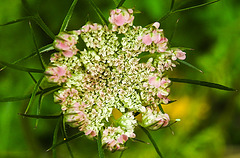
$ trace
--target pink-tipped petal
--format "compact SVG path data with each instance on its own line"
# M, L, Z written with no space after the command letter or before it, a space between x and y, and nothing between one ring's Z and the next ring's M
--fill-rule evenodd
M117 142L123 144L123 139L121 135L118 139L117 137Z
M59 50L69 50L70 48L67 42L59 40L56 40L55 48Z
M95 131L92 131L91 134L92 137L95 137L97 135Z
M110 13L110 15L114 15L115 14L115 10L111 10Z
M116 13L119 13L117 14L121 13L121 9L116 9Z
M126 21L122 14L118 14L120 15L116 15L114 21L114 22L117 26L121 26L124 25L125 21Z
M121 135L124 141L126 142L128 140L128 136L124 134L122 135Z
M186 53L180 50L176 51L176 57L181 60L185 60L186 56Z
M89 131L85 132L85 135L89 135L90 134L92 130L87 130Z
M151 34L148 34L144 36L143 35L142 42L147 45L151 45L152 41L152 39L150 35Z
M170 119L169 115L165 113L164 115L163 113L164 117L163 115L164 120L163 127L167 126L170 120Z
M156 95L161 99L163 98L163 97L160 92Z
M85 132L85 135L89 135L93 137L95 137L97 135L95 131L91 130L87 130L89 131Z
M64 67L58 67L57 71L57 75L60 76L64 76L66 73L66 71Z
M72 57L74 54L74 52L70 51L64 51L62 52L65 57Z
M133 9L128 9L128 11L131 15L133 13Z
M156 22L152 25L157 29L160 27L160 23L158 22Z
M161 42L161 37L160 33L158 33L155 31L153 31L153 34L152 41L156 44Z
M149 84L154 86L155 88L159 88L160 86L160 80L156 77L149 77Z

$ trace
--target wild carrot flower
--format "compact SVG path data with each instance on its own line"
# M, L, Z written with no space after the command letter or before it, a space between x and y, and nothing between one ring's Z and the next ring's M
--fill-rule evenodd
M56 38L54 42L54 47L58 51L52 55L49 66L46 72L46 76L49 82L53 82L63 87L55 93L55 101L60 104L65 118L65 122L71 126L76 127L90 137L97 137L99 132L102 134L102 145L108 150L113 151L125 149L124 144L129 138L136 138L135 127L138 125L154 130L167 126L170 120L168 115L160 111L158 107L169 102L170 86L171 82L165 73L177 65L177 59L184 60L186 57L186 53L177 48L170 48L167 40L158 22L153 23L148 27L134 26L133 23L134 18L132 9L119 8L111 11L109 19L110 26L103 25L89 22L79 30L68 32L61 32ZM79 51L76 46L79 37L85 42L87 48ZM153 55L145 62L141 62L139 55L146 52ZM122 114L119 118L115 118L112 113L115 108ZM136 115L141 115L141 120L136 119Z

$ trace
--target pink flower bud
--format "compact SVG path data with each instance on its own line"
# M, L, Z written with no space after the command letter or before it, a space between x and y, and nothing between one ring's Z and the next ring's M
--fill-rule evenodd
M94 25L90 25L90 28L94 31L95 31L99 28L98 27L97 23L92 24Z
M49 67L46 72L47 76L48 75L47 77L50 82L55 82L59 84L64 83L62 82L66 82L67 78L69 78L71 75L69 71L67 71L67 67L65 66L58 66L56 67Z
M124 143L128 140L128 136L123 134L124 135L122 135L117 139L118 143L124 144L122 143Z
M186 56L185 53L186 55L186 53L178 49L179 50L175 51L176 55L177 58L181 60L185 60Z
M158 130L159 128L167 126L170 120L169 115L165 113L166 114L163 114L159 115L157 123L156 123L153 125L149 127L147 127L151 130Z
M151 34L146 34L148 35L144 35L142 39L142 42L147 45L151 45L152 41L152 39L150 35Z
M85 135L89 135L93 137L95 137L97 135L95 131L91 130L87 130L89 131L85 132Z
M166 88L171 82L168 78L164 77L163 77L160 82L161 87Z
M61 76L60 77L65 75L66 73L66 69L65 71L66 67L56 67L58 68L54 70L57 70L55 72L57 73L55 75Z
M160 26L160 23L158 22L153 22L155 23L151 26L154 26L157 30Z
M126 20L125 22L125 19L122 14L120 14L115 16L114 17L114 23L118 26L123 26L121 25L125 24Z
M83 26L82 25L82 30L80 31L84 32L88 32L90 27L90 25L88 24Z
M160 33L159 33L155 30L154 29L153 34L152 41L156 44L161 42L161 37Z
M149 77L149 84L154 86L155 88L159 88L161 84L160 78L159 80L158 78L154 76L155 77Z
M116 10L112 10L110 13L109 22L113 24L114 25L118 26L122 26L127 24L131 24L134 18L135 17L131 14L133 14L133 10L131 9L126 10L124 9L114 9Z
M50 59L51 62L54 62L59 59L62 55L61 53L56 53L52 54L52 55Z
M131 14L133 14L133 10L132 9L128 9L128 12Z
M58 37L57 35L55 42L54 40L54 46L57 50L62 51L68 51L72 49L75 45L76 43L77 45L78 35L78 31L74 32L74 30L72 34L63 32L59 33Z
M54 45L57 50L69 50L71 48L68 43L60 39L56 39L54 42L55 45Z
M72 56L77 54L78 49L72 49L74 50L70 50L62 51L62 52L65 57L72 57Z

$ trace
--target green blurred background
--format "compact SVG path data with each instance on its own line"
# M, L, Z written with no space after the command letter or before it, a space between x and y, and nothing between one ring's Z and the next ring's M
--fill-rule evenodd
M170 98L178 101L164 106L165 110L173 120L180 117L181 121L173 126L174 136L169 128L151 132L164 156L168 158L236 158L240 157L240 97L239 92L229 92L186 84L173 83ZM173 46L193 48L193 51L187 51L187 61L201 69L205 73L200 73L184 65L179 65L174 71L169 73L169 77L174 77L203 80L222 84L236 89L240 89L239 79L240 75L240 68L239 64L240 58L240 0L222 0L221 1L208 6L174 14L161 23L167 38L170 38L175 29L176 21L179 20L172 43ZM36 120L23 118L17 113L23 113L28 100L15 102L0 103L0 157L6 158L31 157L51 157L51 152L45 152L51 145L56 120L39 120L38 127L35 128ZM34 45L27 21L0 27L0 61L11 62L30 54L34 49ZM68 0L45 0L40 1L34 0L30 4L34 11L38 10L41 17L52 31L57 34L63 20L72 1ZM9 69L0 72L0 98L12 96L20 96L28 94L33 90L34 83L27 73ZM134 7L143 13L135 15L135 24L144 26L155 21L164 16L170 7L171 0L126 0L124 6L130 8ZM67 30L79 29L88 20L101 23L99 19L87 0L79 0ZM23 17L28 15L20 0L0 0L0 24ZM75 157L87 158L98 157L96 142L83 138L79 138L70 143ZM152 145L128 141L129 149L124 152L123 157L153 158L158 157ZM53 114L60 111L60 106L52 102L52 94L44 98L41 114ZM39 47L53 42L38 26L33 23L33 27ZM115 8L113 0L94 0L107 18L110 9ZM175 8L181 7L187 7L207 2L207 0L175 0ZM70 157L66 145L62 145L57 148L57 157L61 158ZM20 64L29 67L41 68L37 58L33 58ZM150 142L141 130L137 128L137 138ZM107 157L118 157L120 152L113 153L106 152ZM49 59L50 51L44 55L46 63ZM32 108L29 113L36 114L36 108ZM74 129L68 128L69 134L77 131Z

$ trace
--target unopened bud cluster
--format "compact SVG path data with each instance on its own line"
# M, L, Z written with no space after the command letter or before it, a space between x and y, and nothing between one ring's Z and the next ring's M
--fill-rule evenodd
M167 126L170 120L168 115L161 112L158 108L159 104L167 104L169 101L170 86L171 82L166 75L166 71L175 67L177 63L177 59L184 60L186 56L184 52L177 48L169 48L168 40L164 35L159 23L155 22L147 27L135 26L133 24L134 17L132 9L120 9L111 10L109 20L110 26L87 22L80 30L68 32L61 32L56 38L54 42L54 46L57 52L52 55L50 64L46 71L46 76L49 82L53 82L63 87L55 93L55 101L59 103L64 114L65 120L71 127L76 127L90 137L97 137L100 131L102 138L102 143L104 147L111 151L124 149L124 144L128 139L135 137L134 129L138 125L154 130ZM76 46L79 37L86 43L86 49L79 51ZM122 116L117 117L113 116L113 110L117 109ZM140 58L146 58L146 62L142 62ZM144 53L147 55L141 57ZM136 119L139 115L140 119Z

